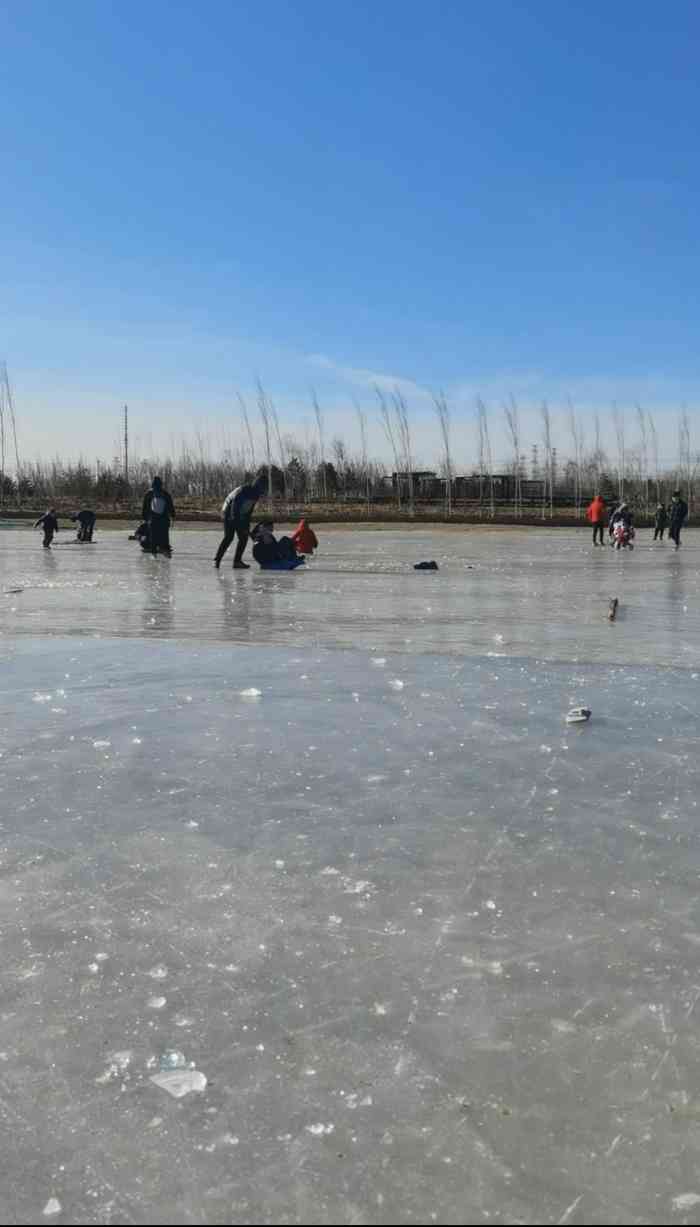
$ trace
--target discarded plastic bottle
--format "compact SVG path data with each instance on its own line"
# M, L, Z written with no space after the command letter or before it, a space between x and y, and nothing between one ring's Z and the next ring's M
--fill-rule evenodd
M160 1056L160 1070L164 1072L172 1070L185 1068L187 1064L184 1054L178 1050L167 1050Z

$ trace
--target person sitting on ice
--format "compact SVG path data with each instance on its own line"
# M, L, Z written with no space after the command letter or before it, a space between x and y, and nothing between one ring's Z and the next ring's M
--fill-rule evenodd
M130 535L128 539L141 542L146 539L148 532L148 523L144 520L138 525L133 534Z
M92 542L92 538L94 527L96 520L96 514L90 510L84 509L70 516L71 521L78 523L77 540L81 542Z
M291 537L293 544L298 555L312 555L314 550L318 548L318 541L307 519L303 517Z
M262 566L274 562L295 560L297 556L293 541L288 537L284 536L277 540L273 532L274 525L272 521L268 520L257 523L250 536L253 541L253 557Z

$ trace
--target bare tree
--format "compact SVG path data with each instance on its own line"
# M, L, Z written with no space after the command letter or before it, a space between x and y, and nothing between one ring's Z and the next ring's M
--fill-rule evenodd
M408 486L409 513L412 517L415 513L414 499L413 466L410 426L407 405L400 391L396 388L392 394L392 400L401 452L407 476Z
M285 512L288 510L288 469L286 447L281 433L278 415L276 408L272 400L268 398L268 406L270 418L273 426L275 437L277 441L278 451L283 478L284 490Z
M362 466L366 490L367 513L369 518L370 510L371 495L370 476L368 462L367 435L367 430L366 415L357 402L354 402L358 420L360 433L361 445Z
M452 496L453 474L451 452L451 422L449 406L443 391L433 397L434 403L443 444L443 459L446 487L446 513L449 518L452 513Z
M679 421L679 474L678 483L681 488L685 485L686 493L686 500L690 511L692 504L692 484L695 466L691 463L691 447L690 424L687 411L684 405Z
M550 519L553 515L553 463L551 433L551 417L548 403L544 400L540 410L543 428L543 442L545 457L542 511L542 517L545 518L545 510L548 504Z
M568 423L574 451L574 487L576 516L581 516L582 494L582 481L583 459L584 436L582 424L569 397L568 402Z
M272 462L271 439L271 419L268 401L261 382L258 378L257 385L257 401L264 432L268 475L268 489L267 494L268 508L272 507Z
M14 400L6 363L2 362L0 366L0 393L2 410L3 456L5 447L4 440L6 428L11 435L14 448L16 483L16 496L17 506L21 505L22 483L22 472L20 462ZM2 470L4 483L4 458L3 460Z
M640 488L644 494L644 504L645 514L649 514L649 485L647 417L639 404L637 404L636 411L639 434L639 458Z
M649 432L651 439L651 445L654 469L654 478L656 490L656 502L659 503L661 498L659 457L658 436L653 418L648 413L648 422Z
M315 390L312 390L312 401L318 434L320 459L320 468L322 476L322 490L324 501L327 501L327 479L325 453L324 421L322 411Z
M380 420L393 454L396 476L397 508L401 509L401 470L400 459L389 405L383 392L375 384L375 390L379 403Z
M624 498L626 463L625 436L625 421L624 410L620 410L616 402L613 405L613 419L615 430L617 444L618 460L618 495L621 502Z
M514 513L517 518L522 514L520 443L520 428L518 408L515 399L511 396L509 405L503 405L508 430L510 434L513 451L514 499Z
M490 514L493 519L495 512L495 503L493 473L493 462L487 410L483 401L478 397L477 404L479 439L479 465L480 487L480 507L483 506L483 499L485 479L488 475L490 503Z
M6 454L5 429L5 400L4 385L0 382L0 507L4 507L5 495L5 476Z
M250 450L251 466L251 470L254 474L256 468L255 449L253 436L247 409L246 403L241 393L237 391L237 396L241 410L244 425L248 440Z

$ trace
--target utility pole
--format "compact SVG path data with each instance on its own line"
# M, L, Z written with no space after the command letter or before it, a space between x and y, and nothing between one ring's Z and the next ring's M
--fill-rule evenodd
M125 403L124 408L124 478L125 486L128 490L129 480L128 442L128 407Z

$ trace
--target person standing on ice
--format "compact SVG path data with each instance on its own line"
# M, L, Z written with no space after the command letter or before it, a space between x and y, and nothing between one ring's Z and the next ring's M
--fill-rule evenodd
M43 548L49 549L55 532L59 531L59 527L57 517L56 509L50 509L36 521L32 528L36 528L42 525L44 534Z
M148 524L148 536L142 543L142 548L155 554L161 552L170 557L172 553L169 537L170 522L175 519L175 510L172 498L168 491L164 488L160 476L153 476L151 489L144 495L142 507L142 520Z
M604 500L600 494L596 494L586 510L586 516L592 524L593 528L593 544L595 547L598 543L597 539L598 535L600 539L600 546L604 545L603 535L606 518L606 510Z
M676 551L680 548L680 532L688 516L688 504L682 499L680 490L673 491L672 501L669 508L670 514L669 536L674 542Z
M214 560L214 565L218 569L224 555L236 536L237 542L233 564L234 569L249 569L247 564L243 562L243 555L249 538L252 513L257 503L267 490L267 480L261 476L252 483L245 483L233 489L226 498L222 506L222 511L224 526L224 536L221 541Z
M663 540L664 532L668 524L668 514L664 504L659 503L656 508L654 520L654 542L658 539Z

